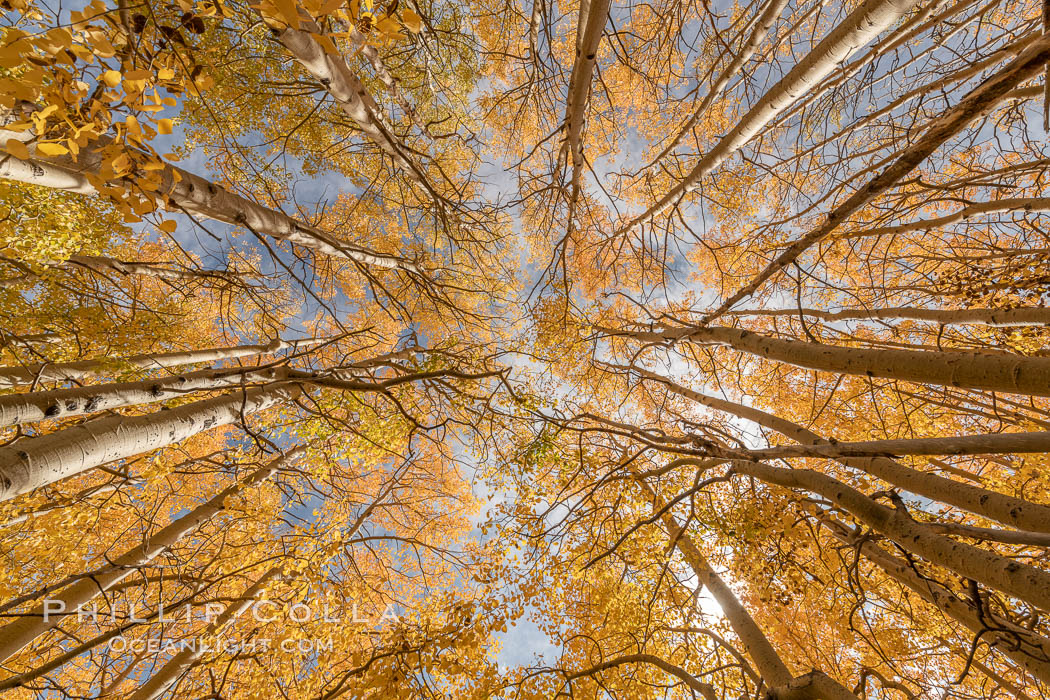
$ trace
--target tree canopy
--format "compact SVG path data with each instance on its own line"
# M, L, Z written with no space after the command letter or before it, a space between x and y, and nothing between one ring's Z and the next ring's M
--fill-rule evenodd
M671 698L795 700L1050 698L1050 3L1025 0L693 1L310 0L0 0L0 684L10 698L388 699Z

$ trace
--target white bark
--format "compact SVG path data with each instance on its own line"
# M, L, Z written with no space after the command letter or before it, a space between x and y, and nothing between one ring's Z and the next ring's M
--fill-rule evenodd
M694 168L680 183L627 225L628 230L652 218L697 186L700 179L714 170L729 156L759 134L766 125L835 69L835 67L873 39L914 7L918 0L866 0L822 40L748 111L731 131L703 156Z
M0 628L0 662L8 659L43 634L61 624L65 616L76 613L78 609L122 581L138 568L147 564L182 538L223 511L227 499L267 479L280 469L297 460L305 449L298 446L255 471L242 481L232 484L201 505L175 520L139 544L113 559L108 570L80 580L64 588L57 595L49 595L48 599L62 605L66 615L52 615L44 621L44 607L40 606Z
M181 375L130 382L124 382L0 396L0 428L52 418L64 418L115 409L164 401L198 391L212 391L244 385L274 382L284 378L287 372L284 368L231 368L204 370Z
M915 221L895 226L878 228L865 229L857 231L844 231L834 238L839 239L850 239L888 235L894 235L916 231L925 231L943 227L966 220L974 216L1003 212L1015 212L1022 213L1050 211L1050 198L1042 197L1026 197L1022 198L1009 198L975 203L941 217Z
M983 621L972 604L960 598L943 586L930 578L921 576L909 563L890 554L869 540L858 540L844 525L823 516L819 522L844 544L858 547L865 558L881 569L892 578L916 593L920 597L939 611L962 625L988 643L1034 677L1045 683L1050 683L1050 641L1033 632L1004 620L991 611L985 611Z
M75 381L106 372L115 367L129 367L147 370L160 369L200 363L210 363L278 352L287 349L300 350L322 342L319 338L294 341L276 339L266 344L251 344L186 351L137 355L124 358L115 358L107 360L84 360L62 363L35 364L22 367L0 367L0 388L9 388L43 382L58 382Z
M1001 309L990 308L948 309L932 309L909 307L887 307L870 309L850 308L833 311L806 308L763 310L759 309L731 311L726 312L726 316L744 316L797 317L803 315L826 321L859 320L910 320L925 321L946 325L981 325L995 327L1050 326L1050 308L1040 307Z
M326 255L352 260L361 264L384 268L399 269L418 274L421 270L417 265L397 256L378 253L339 239L329 233L233 193L196 175L166 163L162 173L161 192L165 193L174 207L194 216L246 227L263 235L290 242ZM28 144L32 159L26 162L12 157L0 158L0 178L86 195L98 193L86 175L97 175L102 163L100 153L95 149L83 149L75 162L70 156L45 157L36 152L36 145ZM0 130L0 138L11 138L19 133Z
M305 21L304 26L310 32L287 28L278 31L277 38L306 70L321 82L343 111L367 137L379 146L413 180L423 185L431 194L436 196L424 173L412 159L409 150L399 141L383 118L381 111L360 80L350 69L342 57L329 55L318 41L313 37L310 31L320 31L312 21Z
M750 456L759 460L766 459L800 457L821 457L834 459L841 457L868 457L902 455L957 455L1050 453L1050 432L1026 432L1022 433L1004 433L909 439L891 439L806 445L787 445L746 451Z
M702 323L708 323L757 290L768 279L795 260L806 250L828 236L847 221L849 217L876 197L892 187L949 140L975 120L987 115L1021 83L1035 76L1042 70L1050 56L1050 34L1035 41L1001 71L971 90L958 104L950 108L928 124L919 138L901 151L892 163L830 212L822 224L791 244L748 283L732 295L712 313L704 317Z
M1050 532L1050 506L1039 504L906 467L887 457L861 458L839 457L837 461L852 468L861 470L903 490L1027 531L1019 533L1001 533L1005 536L1014 535L1019 538L1038 532L1044 536ZM636 367L632 369L645 377L662 383L672 391L711 408L734 415L780 433L804 445L819 445L828 444L827 440L800 425L756 408L699 393L646 370Z
M805 469L784 469L757 462L734 461L732 467L733 473L754 478L790 489L801 489L820 495L875 531L894 541L904 549L963 577L971 579L1043 610L1050 610L1050 573L991 551L950 539L937 533L898 509L884 506L842 482L819 472Z
M984 354L973 352L944 352L853 348L774 338L735 328L716 327L710 328L692 327L658 332L611 332L651 341L681 340L722 345L757 356L809 369L850 375L887 378L934 385L982 389L1035 396L1050 396L1050 358Z
M133 693L129 696L129 700L154 700L159 697L187 671L194 666L204 652L204 645L196 644L180 651ZM255 602L256 597L266 584L280 573L280 568L273 568L261 576L259 580L245 591L239 599L229 605L199 636L208 637L220 631L227 623L240 617Z
M581 4L576 41L577 46L575 59L570 78L565 122L566 140L572 163L572 187L574 194L578 192L584 163L582 134L592 89L592 79L596 61L596 54L608 20L612 0L591 0Z
M674 138L653 160L647 169L656 165L676 148L695 125L714 101L722 92L733 77L737 76L741 69L754 54L788 3L788 0L770 0L759 17L747 41L725 69L712 83L700 104Z
M272 385L227 393L217 397L142 416L128 417L117 415L86 423L42 436L25 438L0 449L0 502L35 489L104 464L138 455L179 442L191 436L214 427L235 423L243 417L297 397L301 390L297 384L277 383Z

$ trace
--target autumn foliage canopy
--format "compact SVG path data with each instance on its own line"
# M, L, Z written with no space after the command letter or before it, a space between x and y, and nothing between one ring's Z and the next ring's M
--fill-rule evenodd
M654 0L392 0L0 0L0 694L10 698L328 700L333 698L817 700L1050 698L1050 64L1050 6L1031 0Z

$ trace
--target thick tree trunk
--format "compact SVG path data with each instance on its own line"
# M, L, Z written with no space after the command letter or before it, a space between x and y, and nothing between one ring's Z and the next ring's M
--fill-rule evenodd
M154 700L159 697L187 671L193 667L204 652L204 646L200 643L181 650L131 695L128 700ZM221 630L227 623L238 618L256 602L256 597L266 585L280 573L280 568L273 568L261 576L257 582L243 592L241 598L232 603L198 636L204 638L210 637Z
M841 309L837 311L827 311L805 308L798 309L750 310L729 311L724 315L731 316L777 317L793 317L806 316L828 321L857 320L908 320L927 321L944 325L979 325L996 327L1039 326L1050 326L1050 308L1044 307L1003 309L977 308L951 310L943 309L928 309L909 307L890 307L871 309Z
M194 174L166 164L162 171L162 184L160 191L167 195L173 206L191 215L248 228L262 235L290 242L326 255L347 259L370 266L403 270L419 274L420 268L409 261L394 255L378 253L339 239L326 232L231 192ZM103 159L98 149L83 149L75 162L70 156L45 157L36 152L35 145L29 144L32 160L24 161L9 156L0 160L0 178L86 195L98 193L86 174L98 175ZM0 130L0 139L25 137L28 132L15 132Z
M267 479L279 470L300 457L305 448L297 447L256 470L242 481L232 484L201 505L175 520L136 546L113 559L105 571L81 579L64 588L59 594L47 596L53 603L52 610L60 606L65 614L51 614L45 621L45 608L41 606L0 628L0 662L8 659L43 634L59 625L66 616L76 613L77 609L113 587L141 567L147 564L183 537L223 511L227 499Z
M700 104L669 144L657 155L646 169L653 167L674 150L701 118L717 97L721 94L732 78L739 75L740 70L755 53L762 41L766 37L787 4L789 0L769 0L757 21L747 41L725 69L712 83Z
M774 338L739 329L720 327L707 328L692 327L658 332L610 332L653 342L684 340L724 345L756 356L808 369L859 376L887 378L924 384L990 390L1034 396L1050 396L1050 359L1042 358L950 351L942 352L853 348Z
M581 7L577 30L575 59L570 77L565 121L566 141L572 164L572 190L574 194L578 192L584 163L582 134L592 90L592 81L598 47L604 33L609 16L611 0L591 0L586 3L581 3Z
M823 223L789 246L748 283L702 320L705 325L754 292L768 279L795 260L806 250L832 233L852 215L877 196L892 187L945 143L975 120L989 114L1018 85L1041 72L1050 56L1050 34L1034 42L1004 69L973 89L956 105L928 124L923 133L916 141L901 151L893 163L830 212Z
M213 391L244 385L272 383L286 378L286 368L231 368L216 370L212 369L180 375L132 382L124 382L0 396L0 428L52 418L62 418L163 401L200 391Z
M993 552L950 539L937 533L899 509L886 507L840 481L821 473L803 469L783 469L756 462L735 461L732 467L733 473L791 489L803 490L820 495L875 531L894 541L904 549L948 570L1002 592L1043 610L1050 610L1050 573Z
M297 350L308 348L323 341L316 339L307 339L295 341L286 341L278 339L265 344L251 344L186 351L137 355L124 358L115 358L104 360L81 360L72 362L29 365L25 367L0 367L0 388L8 388L42 382L62 382L79 380L111 370L115 367L132 367L147 370L167 368L193 364L216 362L273 353L288 349Z
M841 458L836 460L852 468L861 470L906 491L1024 530L1036 533L1050 533L1050 506L1035 503L912 469L885 457L869 458ZM782 434L804 445L820 445L829 443L824 438L805 428L785 419L755 408L699 393L646 370L634 366L633 370L648 378L662 383L675 393L717 410L735 415Z
M142 416L127 417L116 415L37 437L25 438L0 449L0 502L19 495L104 464L149 452L181 441L191 436L214 427L235 423L244 416L269 408L296 397L301 391L299 384L275 383L271 385L230 392L217 397Z
M1043 453L1050 452L1050 432L1029 432L1025 433L1001 433L933 438L903 439L891 439L853 442L837 442L833 444L790 445L751 450L746 451L753 458L758 460L780 458L803 457L820 457L836 459L842 457L868 457L902 455L966 455Z
M981 638L1034 677L1045 683L1050 683L1050 641L1031 631L1010 623L986 609L980 615L971 602L965 601L940 584L927 577L922 576L909 563L886 552L871 541L855 538L847 527L829 518L820 518L821 524L843 543L853 547L859 547L862 555L892 578L915 593L922 599Z
M717 168L728 157L761 132L766 125L835 69L837 65L873 39L914 7L918 0L866 0L822 40L748 111L731 131L703 156L690 173L675 187L644 212L629 223L628 230L652 218L697 186L700 179Z

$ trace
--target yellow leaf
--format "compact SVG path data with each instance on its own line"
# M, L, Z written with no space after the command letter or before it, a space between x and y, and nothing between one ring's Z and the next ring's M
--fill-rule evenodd
M415 34L419 33L421 29L421 17L411 9L405 9L401 15L402 25L409 31Z
M172 80L175 76L175 71L170 68L163 68L158 71L157 76L159 80Z
M165 118L157 121L158 130L160 134L171 134L173 129L173 123L171 119Z
M114 70L107 70L102 74L101 79L106 85L112 88L117 86L121 81L121 72Z
M128 115L125 122L125 125L129 134L136 137L141 135L141 130L137 118L133 115Z
M8 139L6 143L6 149L8 153L21 160L29 160L31 157L27 148L24 143L15 139Z
M274 0L275 6L281 16L289 26L295 29L299 29L300 25L298 7L295 0Z
M174 233L176 229L177 225L176 221L172 220L165 220L160 223L158 227L163 231L169 233Z
M46 142L37 144L37 150L41 153L47 156L58 156L67 154L69 152L67 148L61 144L50 142Z
M397 34L400 27L396 20L390 17L386 17L379 22L376 28L380 33L392 35Z

